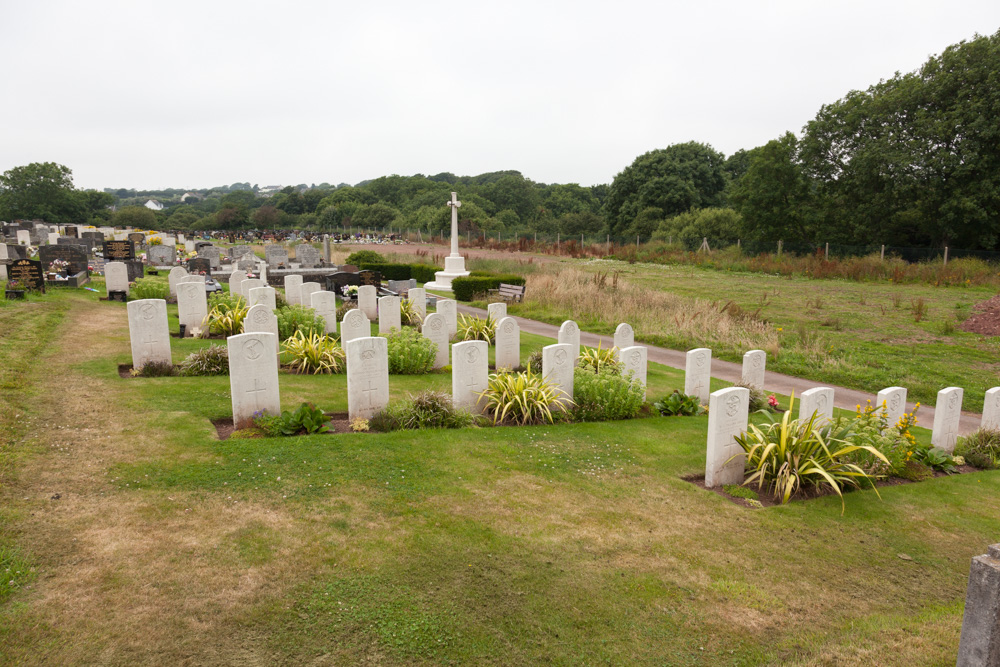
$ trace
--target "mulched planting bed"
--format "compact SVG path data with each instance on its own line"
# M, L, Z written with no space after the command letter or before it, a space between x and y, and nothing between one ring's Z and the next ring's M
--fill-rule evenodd
M973 306L973 314L958 326L961 330L988 336L1000 336L1000 294Z
M320 435L341 434L346 433L353 433L347 413L324 413L328 420L326 424L329 430L328 432ZM219 440L227 440L232 434L236 430L233 424L232 417L224 417L210 420L216 430L217 434Z

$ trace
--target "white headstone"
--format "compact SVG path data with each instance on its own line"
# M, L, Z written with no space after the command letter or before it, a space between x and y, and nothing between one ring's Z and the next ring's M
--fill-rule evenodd
M51 245L55 245L58 244L59 234L50 232L47 236L48 243Z
M981 428L989 430L1000 430L1000 387L994 387L986 391L984 405L982 416Z
M206 283L206 276L198 274L194 275L189 274L178 279L178 285L182 283L193 282L199 283L204 290Z
M568 320L563 322L558 331L558 344L569 344L572 348L572 358L574 366L579 357L580 351L580 329L576 322L571 320Z
M317 282L304 282L300 289L300 303L307 307L311 307L311 294L322 290L322 286Z
M455 407L467 409L473 412L482 413L485 409L485 401L481 400L479 394L488 388L488 359L489 345L484 341L466 341L452 345L452 383L453 403Z
M938 392L931 440L933 446L941 449L949 453L953 453L957 440L964 389L957 387L948 387Z
M302 276L298 275L286 275L284 279L285 298L289 305L297 305L302 303L300 298L303 281Z
M163 245L171 247L171 248L175 248L177 244L177 240L173 237L167 236L162 239Z
M242 289L241 283L247 279L246 271L236 270L230 274L229 283L230 293L242 296L246 299L246 295L241 291Z
M239 429L251 426L254 412L262 412L272 415L280 415L280 397L278 377L278 356L272 351L276 349L276 337L273 333L254 332L230 336L227 341L230 375L230 383L234 425Z
M764 386L764 381L766 361L766 352L759 350L752 350L744 354L743 358L742 375L742 382L758 388L762 390Z
M706 463L706 487L711 488L731 484L742 484L747 457L742 447L734 439L748 428L749 390L741 387L730 387L711 393L709 400L709 416Z
M453 299L442 299L438 298L436 302L436 312L442 315L445 319L447 326L449 338L453 338L457 333L457 301Z
M190 336L193 328L202 328L208 314L206 290L203 283L192 281L190 282L182 282L177 285L177 300L179 324L185 325L185 335Z
M447 330L447 325L443 316L438 313L431 313L425 318L422 330L422 335L427 338L437 346L435 361L433 367L435 369L441 368L449 364L449 338Z
M520 367L520 327L514 318L505 316L496 322L495 345L495 366L498 371L503 368L512 369Z
M887 415L887 423L889 428L894 428L900 419L906 411L906 405L907 389L902 387L889 387L878 392L875 404L876 414L880 414L884 405Z
M186 253L190 253L195 251L195 245L194 241L186 240L188 241L184 241L184 246Z
M389 398L387 338L368 336L351 340L345 344L347 367L347 386L349 419L369 418L388 404Z
M310 305L318 316L322 317L325 323L325 328L324 333L331 335L336 335L337 329L337 322L336 318L337 310L337 301L335 293L321 290L312 293Z
M377 288L372 285L361 285L358 289L358 309L366 316L369 321L373 321L377 319L378 313Z
M574 365L574 349L572 344L564 343L543 346L542 355L542 378L551 385L557 394L564 400L558 409L568 410L573 399Z
M176 266L170 269L168 276L169 293L171 297L176 297L177 291L177 284L180 279L188 275L187 271L184 267Z
M615 354L620 358L620 351L625 348L634 346L634 331L630 324L624 323L620 323L616 328L614 335L614 346L619 352Z
M502 302L488 304L487 309L488 317L492 320L494 324L498 322L505 317L507 317L507 308L506 303Z
M370 323L366 316L358 309L351 309L345 313L344 317L341 323L340 334L341 346L345 347L347 342L359 338L371 336Z
M172 363L166 305L166 301L162 299L143 299L127 303L127 308L133 368L140 369L149 362Z
M401 330L400 296L386 296L378 298L378 314L379 334L389 333L393 328Z
M30 231L26 230L16 230L16 240L18 245L22 245L26 246L30 245L31 238Z
M426 292L424 288L414 288L409 288L407 295L407 299L413 306L414 311L418 314L422 323L426 318L427 313L426 302Z
M244 323L243 327L244 333L268 333L273 334L276 353L280 351L279 329L277 318L272 309L263 304L258 304L250 307L244 319Z
M800 407L798 419L804 421L809 419L816 413L816 424L820 425L833 419L834 399L835 392L833 388L823 387L815 387L803 392L800 397Z
M272 311L276 309L276 292L274 288L267 286L249 288L248 293L248 302L250 306L257 305L263 305Z
M618 358L623 363L622 375L627 378L631 372L634 381L640 382L643 387L643 400L645 401L646 395L645 388L647 384L647 348L644 346L629 346L619 350Z
M128 268L124 262L108 262L104 267L106 287L108 293L115 291L124 291L127 295L129 291Z
M686 358L684 394L697 397L702 405L706 404L709 400L711 372L711 350L707 348L698 348L687 352Z
M2 242L0 239L0 260L4 260L9 258L8 255L7 244ZM7 273L6 264L0 261L0 280L7 280Z
M249 291L256 288L263 287L265 282L259 278L247 278L239 283L239 291L244 300L249 303Z

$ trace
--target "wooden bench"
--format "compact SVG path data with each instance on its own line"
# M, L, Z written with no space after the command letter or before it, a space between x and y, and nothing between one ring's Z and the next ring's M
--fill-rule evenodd
M505 301L522 302L525 291L525 286L514 285L501 283L498 288L497 292Z

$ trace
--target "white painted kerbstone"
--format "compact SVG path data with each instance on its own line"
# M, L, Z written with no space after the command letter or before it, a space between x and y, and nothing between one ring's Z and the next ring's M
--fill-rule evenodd
M709 401L711 372L711 350L707 348L699 348L688 351L686 355L685 375L684 394L692 396L697 396L702 406Z
M634 346L634 331L630 324L624 323L620 323L616 328L614 335L614 346L617 350L615 356L620 359L620 351L625 348Z
M458 342L451 347L452 361L452 381L453 403L455 407L462 408L481 414L485 409L485 401L481 400L479 394L488 388L488 355L489 345L484 340Z
M445 319L448 330L449 339L454 338L457 333L457 301L453 299L443 299L439 298L436 302L436 312L442 315Z
M235 270L230 274L229 283L230 293L242 296L242 297L246 298L246 294L242 292L242 282L247 279L247 275L246 271L240 270Z
M123 291L128 295L129 289L128 270L125 262L110 262L105 265L105 279L107 292L118 291Z
M497 321L495 337L495 366L497 370L504 369L514 369L520 365L520 327L514 318L506 316Z
M248 301L249 305L265 305L272 311L276 309L276 290L269 286L261 286L248 289Z
M162 299L143 299L127 303L127 309L133 368L140 369L149 362L172 363L167 316L166 301Z
M340 338L342 348L349 341L359 338L371 336L370 323L368 319L360 309L351 309L345 313L340 329Z
M256 278L248 278L242 281L241 281L239 286L240 294L249 305L254 305L249 303L250 290L265 286L263 280Z
M179 283L177 287L178 323L185 326L185 335L190 336L193 328L202 328L207 317L208 313L206 292L203 284L193 281Z
M286 275L284 279L285 298L289 305L301 305L301 289L303 282L302 276L298 275Z
M569 344L572 348L572 359L574 366L580 354L580 329L576 322L571 320L568 320L563 322L558 331L558 344Z
M276 353L280 353L280 340L277 316L274 314L273 309L268 308L266 304L258 304L250 307L244 319L244 324L243 329L244 333L268 333L273 334Z
M889 387L878 392L874 406L877 414L881 413L883 406L885 407L887 416L887 423L889 428L894 428L900 419L906 411L906 405L907 389L902 387Z
M386 296L378 298L378 314L379 334L389 333L392 329L401 329L400 297L396 296Z
M363 285L358 287L358 308L366 317L370 321L376 321L378 314L378 305L377 288L372 285Z
M278 359L275 353L277 336L271 333L253 332L230 336L227 341L230 375L231 395L234 425L239 429L251 426L254 412L262 412L272 415L281 415L278 373Z
M766 364L766 352L759 350L752 350L744 354L743 358L742 373L742 382L757 388L763 390Z
M820 425L833 419L834 400L835 392L833 388L825 387L815 387L802 392L800 399L800 407L798 420L802 421L810 419L815 412L816 415L816 425Z
M644 346L628 346L619 350L618 357L623 364L622 373L623 377L628 377L631 373L634 381L640 382L643 387L643 398L644 402L646 398L647 372L647 348Z
M744 479L746 456L742 447L735 441L735 437L746 431L748 423L749 399L749 389L740 387L730 387L711 393L709 400L709 415L706 466L706 487L711 488L731 484L741 484Z
M312 293L310 305L318 316L323 318L325 325L325 333L329 335L336 335L337 329L337 322L336 318L337 306L337 301L335 293L321 290Z
M507 317L507 308L506 303L502 302L490 303L487 307L487 313L489 318L495 323L499 322L502 318Z
M573 399L574 363L574 348L572 344L565 343L543 346L542 355L542 379L551 385L556 393L565 400L556 408L564 411L568 410Z
M931 441L933 446L941 449L950 454L954 451L957 440L964 392L962 388L956 387L948 387L938 392Z
M1000 387L994 387L986 391L984 405L982 416L981 428L991 430L1000 430Z
M349 419L369 418L388 404L389 398L388 365L387 339L380 337L372 337L368 336L351 340L345 344L348 404Z
M311 295L316 292L322 291L322 286L317 282L305 282L301 285L300 292L300 303L307 307L311 307Z
M426 301L426 290L423 288L409 288L407 295L407 299L413 306L414 311L419 315L421 323L425 320L427 314Z
M449 338L447 330L447 325L443 316L438 313L431 313L425 318L421 334L437 346L436 354L433 368L436 369L446 366L449 362Z
M177 293L177 284L180 279L188 275L187 271L184 267L176 266L169 271L168 278L169 292L171 297L176 297Z

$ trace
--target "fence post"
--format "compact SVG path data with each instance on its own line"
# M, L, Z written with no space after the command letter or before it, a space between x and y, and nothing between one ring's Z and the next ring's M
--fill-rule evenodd
M778 256L780 257L782 250L783 244L783 240L779 240L778 242L777 251Z
M637 235L636 246L638 251L639 245L639 235Z
M606 243L607 249L606 253L610 255L611 246L610 245L610 236L608 233L607 237L607 241Z
M884 243L881 245L880 260L880 261L884 261L885 247Z
M944 246L944 263L943 261L944 266L946 266L948 261L949 254L949 250L948 246Z
M538 244L537 243L537 230L535 230L534 233L534 243Z
M829 260L829 244L828 241L825 245L825 260Z
M558 232L557 231L556 251L557 256L559 253L560 237L560 233Z
M741 250L741 239L738 239L737 244L738 251L739 250Z

